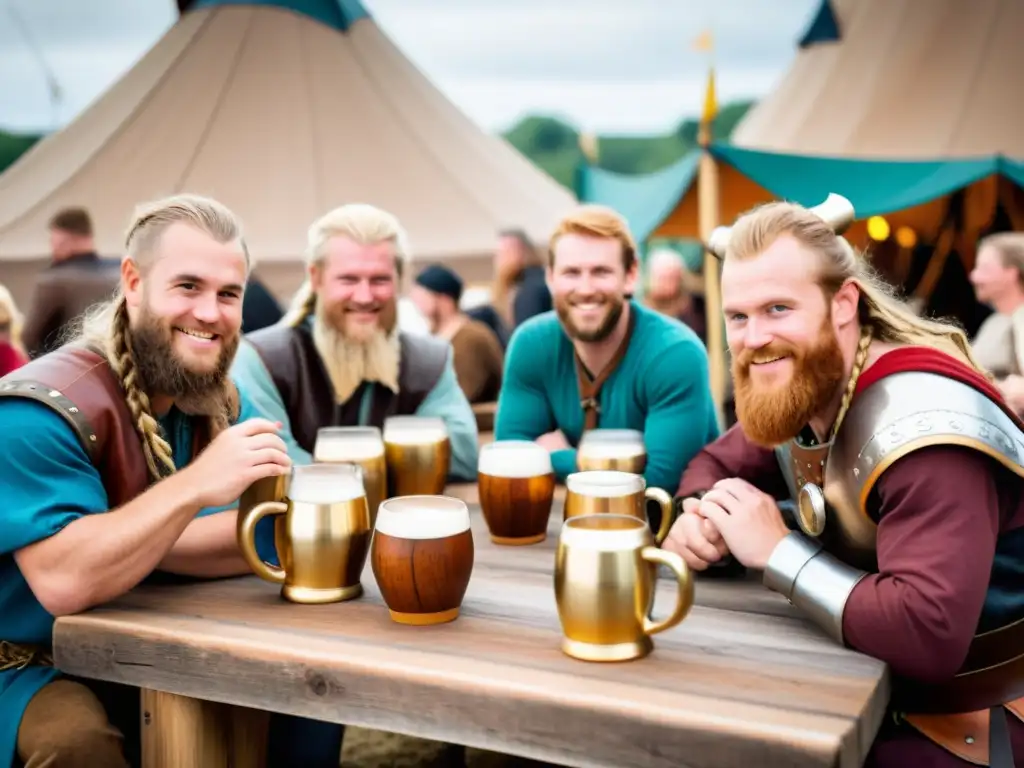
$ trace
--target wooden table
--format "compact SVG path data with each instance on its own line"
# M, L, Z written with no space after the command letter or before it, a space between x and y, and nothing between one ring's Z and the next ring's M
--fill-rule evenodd
M368 565L363 578L364 598L326 606L300 606L282 601L276 587L251 576L186 586L143 586L108 606L57 620L53 636L56 664L70 674L139 686L144 690L144 751L147 767L210 768L259 764L260 754L230 756L233 730L235 751L259 742L260 710L287 713L462 744L572 766L658 768L748 766L860 766L883 717L889 689L886 667L881 663L838 646L801 618L795 608L754 581L699 581L696 605L682 625L654 637L655 652L643 660L609 665L580 662L562 654L552 575L561 503L556 504L547 541L527 548L497 547L490 542L480 512L474 507L475 567L459 620L436 627L406 627L391 622ZM674 587L660 583L654 616L663 616L674 600ZM473 502L476 488L464 487L449 491Z

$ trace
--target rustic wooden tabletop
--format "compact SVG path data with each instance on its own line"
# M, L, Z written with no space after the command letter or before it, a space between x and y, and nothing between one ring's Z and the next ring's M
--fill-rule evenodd
M441 626L413 627L391 622L368 565L363 577L364 596L353 601L322 606L295 605L280 599L278 588L253 576L174 586L143 586L109 605L55 622L54 651L57 665L70 674L123 683L189 700L293 714L473 746L564 765L651 768L751 766L861 766L883 716L889 692L885 665L835 644L799 616L795 608L754 580L698 580L696 605L682 624L654 637L655 651L644 659L612 665L577 661L562 654L552 575L561 509L556 499L547 541L529 547L500 547L491 543L471 485L449 490L471 503L476 554L473 575L458 620ZM665 615L674 601L674 585L661 581L653 615ZM167 745L162 759L150 749L147 765L182 764ZM163 710L181 718L179 705Z

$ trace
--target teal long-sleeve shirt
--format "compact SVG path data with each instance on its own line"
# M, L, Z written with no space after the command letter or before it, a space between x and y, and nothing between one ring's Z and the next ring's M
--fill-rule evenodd
M693 457L707 444L719 437L720 429L710 389L707 350L693 331L680 322L630 302L630 311L636 313L636 322L625 356L601 387L599 428L635 429L643 432L648 458L645 475L648 487L658 487L674 495L683 471ZM559 429L572 447L578 445L584 425L572 343L553 311L532 318L517 329L509 343L496 419L495 440L532 439ZM553 469L560 482L577 469L576 447L552 452Z

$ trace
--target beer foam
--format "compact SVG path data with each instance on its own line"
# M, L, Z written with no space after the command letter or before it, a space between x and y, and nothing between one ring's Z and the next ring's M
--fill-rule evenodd
M596 459L620 459L633 458L645 454L645 449L642 444L630 442L606 442L594 441L580 446L579 451L588 457Z
M602 498L613 498L633 494L645 489L645 483L643 477L632 473L606 470L582 472L571 474L566 478L566 485L567 491L581 495Z
M317 504L333 504L353 500L365 495L361 474L352 471L348 466L326 464L316 464L294 468L287 494L288 498L295 502Z
M442 419L418 417L390 417L385 421L383 433L384 442L400 445L426 445L440 442L448 437L447 429Z
M546 449L536 443L529 441L507 440L509 441L497 441L483 446L480 452L478 466L479 473L496 477L513 478L529 478L548 474L553 471L550 454Z
M376 530L386 535L398 538L423 540L445 538L459 534L470 529L470 519L467 505L459 499L441 496L407 496L391 498L381 503L376 518Z
M374 438L359 436L350 438L332 437L328 439L321 438L317 443L315 452L317 461L328 462L339 462L367 460L384 456L384 445L380 438Z

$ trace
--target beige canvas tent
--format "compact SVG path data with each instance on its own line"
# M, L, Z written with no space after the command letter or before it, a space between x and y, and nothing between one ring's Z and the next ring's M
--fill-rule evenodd
M397 49L358 2L351 0L198 0L133 68L67 127L37 144L0 177L0 277L23 302L32 276L47 254L46 220L62 205L86 205L94 215L101 254L119 255L123 231L136 202L179 191L210 194L240 214L261 274L279 295L288 295L300 281L307 225L329 208L348 201L370 202L395 212L407 227L416 260L443 259L472 281L489 278L491 253L498 228L515 225L542 239L574 198L505 142L481 130L444 97Z
M823 3L816 24L819 31L835 23L839 39L833 41L817 36L813 25L786 74L774 90L745 116L732 135L733 144L753 149L796 154L875 159L891 158L908 159L964 158L1000 154L1024 159L1024 79L1024 47L1020 39L1024 24L1024 1L1011 0L831 0Z

